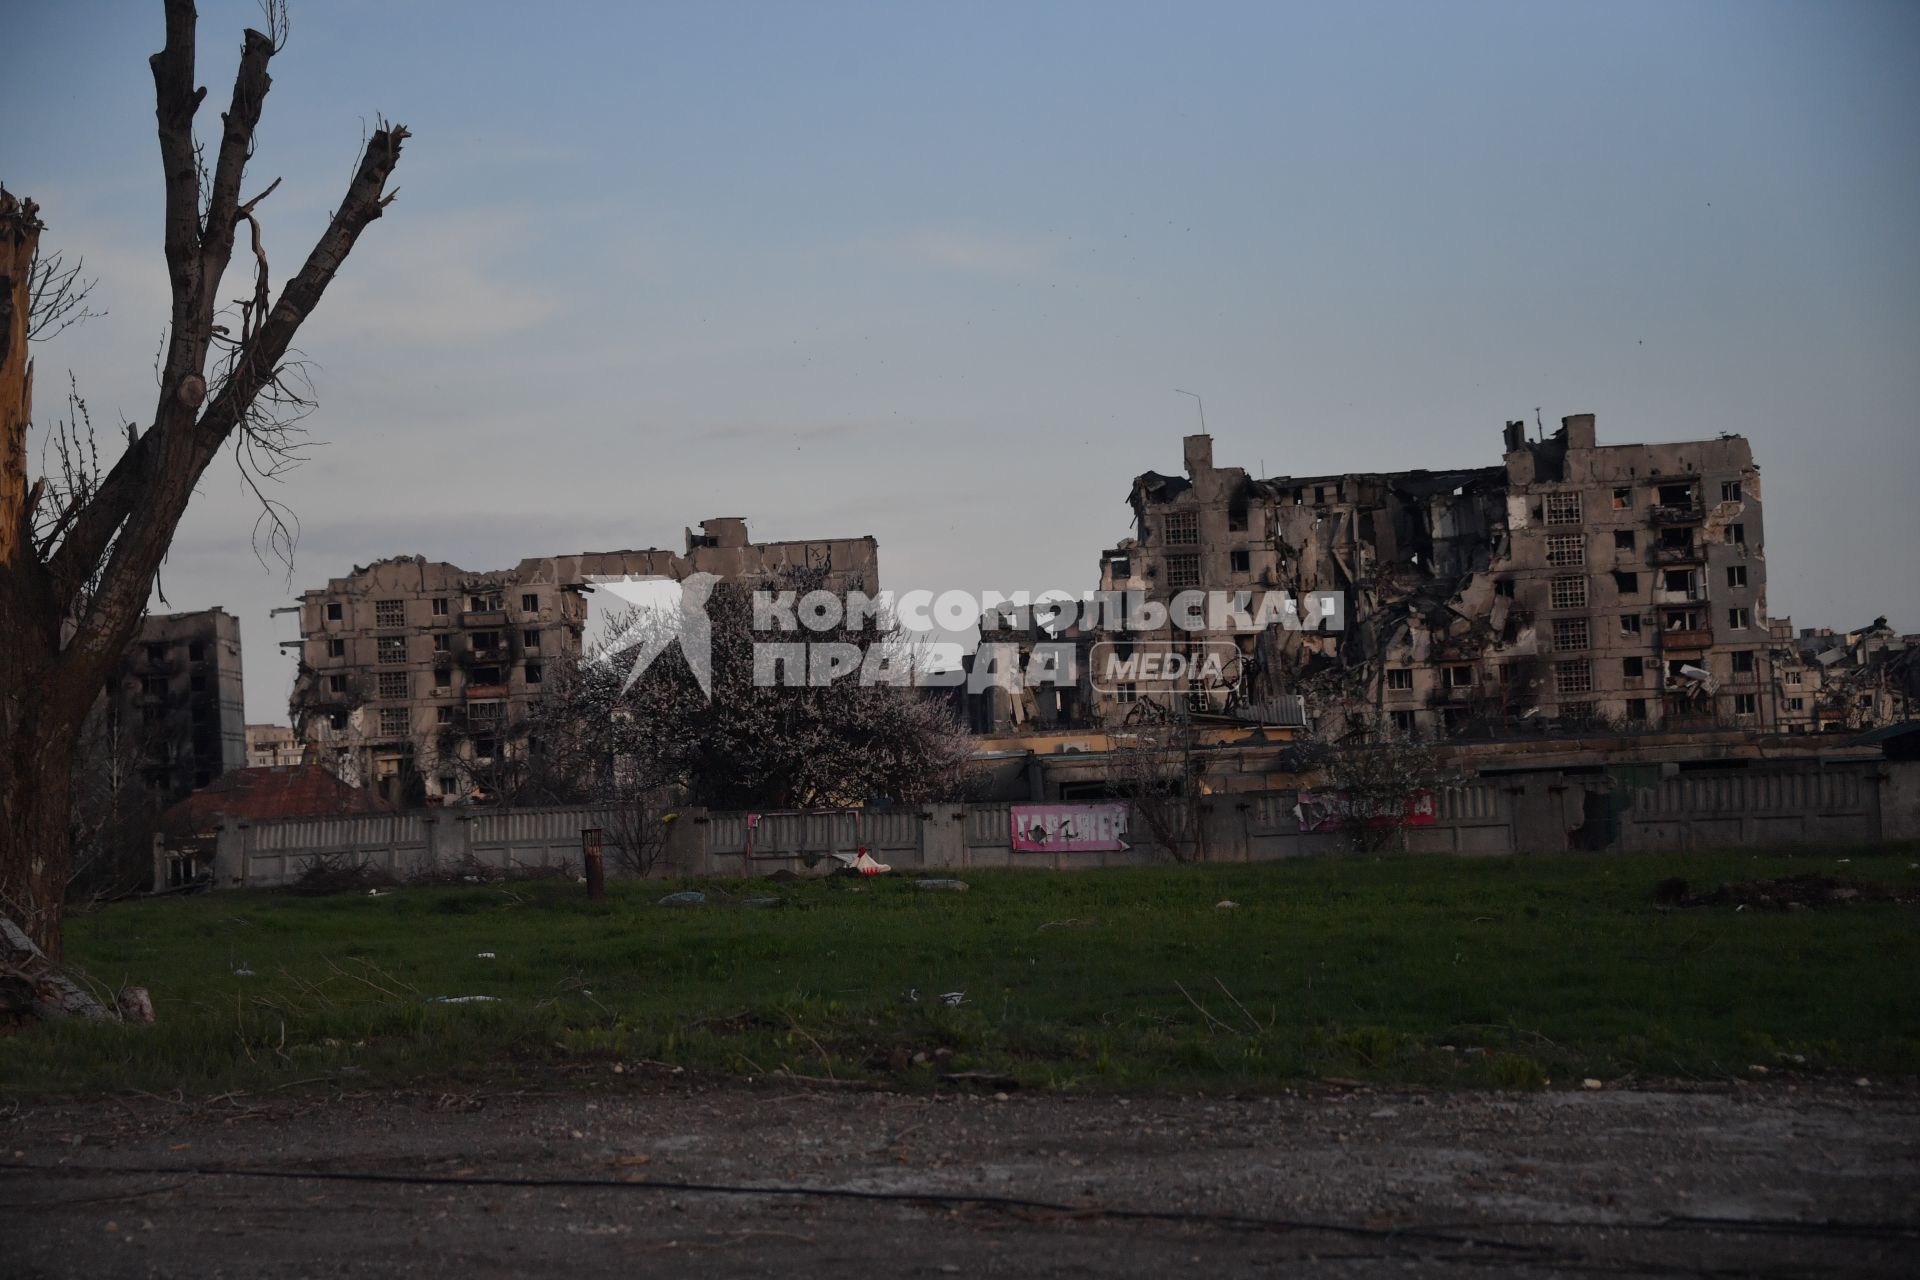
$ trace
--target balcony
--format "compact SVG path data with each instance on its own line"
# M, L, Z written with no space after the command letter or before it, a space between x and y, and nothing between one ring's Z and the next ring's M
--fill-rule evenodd
M1663 651L1698 651L1710 648L1714 640L1711 629L1675 629L1660 631L1660 644Z
M1648 520L1651 525L1658 526L1681 525L1703 522L1706 508L1696 503L1686 504L1662 504L1653 506L1649 509Z
M509 613L503 608L483 611L464 611L459 616L460 626L472 628L488 628L505 627Z
M1705 558L1704 546L1691 543L1679 546L1656 544L1648 549L1648 562L1653 565L1694 564L1702 563Z

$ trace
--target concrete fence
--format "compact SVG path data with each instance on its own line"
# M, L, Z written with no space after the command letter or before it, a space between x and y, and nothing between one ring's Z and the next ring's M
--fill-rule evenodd
M1575 774L1539 773L1480 779L1436 793L1430 823L1405 828L1407 850L1461 855L1857 843L1920 838L1920 761L1661 776L1657 768ZM1012 840L1013 805L935 804L919 809L748 814L685 809L667 826L653 874L697 876L825 873L863 848L877 860L903 870L943 872L995 866L1059 870L1166 862L1168 853L1154 845L1138 812L1129 816L1129 849L1103 852L1016 850ZM213 877L219 887L285 885L317 859L342 859L376 866L400 877L430 867L579 867L582 830L605 831L610 869L620 871L619 814L576 807L507 810L465 809L225 823L214 840ZM1345 850L1350 842L1340 831L1305 830L1298 792L1212 795L1203 803L1199 831L1185 831L1182 853L1218 862L1256 862Z

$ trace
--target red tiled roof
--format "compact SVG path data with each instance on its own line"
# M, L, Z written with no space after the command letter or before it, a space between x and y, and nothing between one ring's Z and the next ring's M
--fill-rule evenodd
M165 811L161 819L162 829L183 836L216 830L223 818L249 821L290 817L303 817L376 811L385 807L372 792L347 785L319 764L302 764L229 770Z

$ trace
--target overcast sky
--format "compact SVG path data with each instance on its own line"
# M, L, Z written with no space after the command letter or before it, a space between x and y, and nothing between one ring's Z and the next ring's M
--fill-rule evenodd
M299 342L317 366L316 450L279 490L303 525L292 585L248 548L256 508L227 457L210 469L162 574L173 610L223 605L243 620L249 721L285 720L293 624L267 611L359 563L416 551L478 571L553 552L679 545L683 525L742 514L759 540L874 534L887 587L1092 588L1100 550L1128 534L1127 482L1141 470L1177 471L1201 392L1218 462L1268 474L1495 464L1504 419L1596 412L1602 443L1747 434L1764 471L1771 611L1798 624L1918 628L1920 303L1920 5L1864 4L606 4L295 0L291 44L278 59L247 192L284 178L262 213L277 288L324 226L377 112L412 128L389 215L371 227ZM55 414L71 368L101 427L150 422L166 296L149 56L163 42L159 3L12 0L1 90L0 181L42 203L48 246L85 259L108 315L37 349L39 418ZM214 136L251 2L201 0L202 136Z

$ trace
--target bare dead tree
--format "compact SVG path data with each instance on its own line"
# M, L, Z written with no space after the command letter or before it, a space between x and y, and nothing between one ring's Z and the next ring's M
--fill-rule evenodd
M51 522L39 515L51 487L44 477L28 486L25 437L32 411L28 337L32 276L42 225L34 202L0 192L0 632L8 642L0 648L0 907L52 961L60 956L62 899L73 857L68 823L73 752L83 722L134 632L164 557L201 474L231 440L245 458L286 459L289 421L307 403L292 342L364 231L395 198L387 188L408 131L381 121L372 132L328 226L305 259L273 296L257 214L273 185L244 200L242 190L270 80L267 69L287 35L284 6L268 5L267 32L248 29L218 136L203 147L193 125L207 90L195 83L195 10L191 0L165 0L165 45L151 60L165 195L163 239L172 310L157 368L159 387L151 424L129 430L126 448L98 480L61 496ZM221 291L242 222L254 250L250 286L236 313L222 313Z
M1437 745L1385 729L1351 735L1326 749L1323 771L1326 783L1338 793L1345 811L1343 826L1355 850L1369 852L1405 847L1405 828L1419 799L1459 780L1443 763Z

